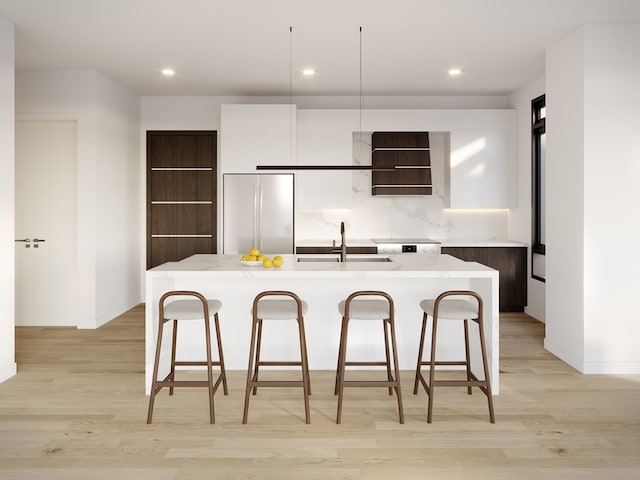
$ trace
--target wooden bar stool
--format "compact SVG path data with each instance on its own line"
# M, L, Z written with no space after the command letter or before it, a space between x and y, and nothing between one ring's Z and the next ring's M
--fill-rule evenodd
M174 387L207 387L209 395L210 424L215 424L214 405L214 394L222 381L224 394L228 394L227 383L219 324L218 312L223 304L217 300L207 299L198 292L190 291L169 291L162 296L159 301L159 313L158 334L147 420L147 424L151 424L155 397L163 387L169 387L169 395L173 395ZM203 319L205 331L206 361L176 361L176 346L179 321L193 321ZM158 372L161 353L164 324L169 321L173 321L170 372L163 380L158 380ZM207 380L197 381L175 381L175 366L206 366L207 374ZM216 334L219 361L213 361L211 349L210 318L213 317ZM195 297L195 299L181 299L175 300L165 305L167 299L176 296L182 297L186 296ZM220 373L214 383L213 377L213 366L220 366Z
M495 420L491 390L483 324L483 302L481 296L475 292L464 290L442 292L436 299L425 299L420 302L420 306L424 312L413 393L417 394L419 381L422 384L428 396L428 407L427 422L431 424L434 392L436 386L467 386L468 394L472 394L472 387L478 387L487 396L491 423L495 423ZM466 359L462 361L436 361L437 327L439 319L464 320L465 355ZM471 370L471 366L469 342L469 320L476 322L479 328L479 335L484 374L484 380L479 380ZM436 366L465 366L466 372L466 380L435 380L435 374ZM423 361L423 354L426 328L429 315L433 318L432 329L430 361ZM429 383L425 381L421 371L421 366L429 366ZM444 299L448 297L462 297L466 298ZM467 298L472 297L476 300L474 301Z
M394 316L394 303L390 295L381 291L358 291L349 295L347 299L340 302L338 308L342 316L342 325L334 394L338 394L338 403L336 423L341 424L342 406L344 387L388 387L390 396L395 389L397 397L400 423L404 424L404 419L399 370L398 364ZM382 320L383 325L385 349L385 361L347 361L346 356L349 322L352 320ZM387 381L371 380L345 380L346 366L385 366L387 371ZM391 354L390 352L389 341L391 341Z
M250 395L252 389L254 396L257 392L257 387L303 387L306 423L310 424L309 396L311 392L305 331L304 326L304 316L308 309L307 303L303 301L293 292L275 290L262 292L254 298L252 310L252 325L251 342L245 396L243 419L243 424L247 424ZM298 325L300 352L300 361L260 361L260 352L262 340L262 329L264 320L296 320ZM272 380L263 381L259 379L259 366L301 366L302 380L298 381Z

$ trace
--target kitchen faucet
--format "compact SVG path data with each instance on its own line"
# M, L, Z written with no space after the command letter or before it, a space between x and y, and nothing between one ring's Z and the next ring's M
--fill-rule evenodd
M347 248L345 240L345 227L344 222L341 222L340 226L341 242L339 249L335 247L335 240L334 243L333 253L340 253L340 262L346 262L347 260L346 258Z

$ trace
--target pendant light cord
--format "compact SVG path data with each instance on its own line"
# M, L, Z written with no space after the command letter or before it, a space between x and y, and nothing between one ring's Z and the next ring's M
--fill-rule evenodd
M293 28L294 27L290 26L290 30L289 61L290 65L289 86L289 103L290 129L290 164L293 160L293 122L292 116L293 104L292 97L293 69L293 52L292 54L293 46L292 48L293 40Z
M362 161L362 144L363 140L362 129L362 114L364 105L363 94L362 67L362 25L359 28L359 133L357 141L358 147L358 157L357 161L360 162Z
M362 68L362 28L360 25L359 42L359 82L360 98L359 109L360 107L359 128L361 134L362 132L362 112L364 105L363 91Z

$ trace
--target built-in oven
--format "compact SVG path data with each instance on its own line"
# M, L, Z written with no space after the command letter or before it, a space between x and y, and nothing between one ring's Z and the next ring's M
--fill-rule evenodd
M437 241L429 239L373 239L373 242L377 245L377 254L396 254L411 253L432 254L436 255L441 253L441 243Z

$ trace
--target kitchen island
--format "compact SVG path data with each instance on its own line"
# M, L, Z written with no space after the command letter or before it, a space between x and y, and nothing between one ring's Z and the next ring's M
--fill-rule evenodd
M253 298L263 290L291 290L307 301L309 308L305 321L310 369L315 370L336 370L341 318L337 308L338 303L356 290L384 290L393 297L396 311L396 326L400 369L415 371L422 316L419 301L425 298L434 298L445 290L470 289L479 293L484 299L485 330L493 394L499 393L498 362L499 358L498 271L474 262L464 262L449 255L425 255L421 254L376 256L350 255L347 262L327 261L331 256L286 255L281 268L248 267L242 264L238 255L193 255L181 262L170 262L146 271L146 335L145 383L147 395L150 390L158 324L158 301L162 294L170 290L195 290L210 298L217 298L224 304L220 312L221 333L227 370L247 370L251 325L251 309ZM262 359L299 359L297 329L285 322L270 322L264 327ZM379 358L383 352L382 329L379 322L354 322L349 333L349 356L353 360ZM178 337L178 357L184 359L202 359L204 350L203 337L204 329L200 321L181 326ZM462 358L464 354L463 329L459 322L444 322L439 325L438 354L444 358ZM476 341L472 341L473 369L481 373L481 364ZM169 356L168 348L162 353L162 362L166 371ZM310 257L322 261L297 261ZM168 327L165 331L168 340L172 330ZM473 340L477 330L472 326ZM391 261L380 261L383 256Z

